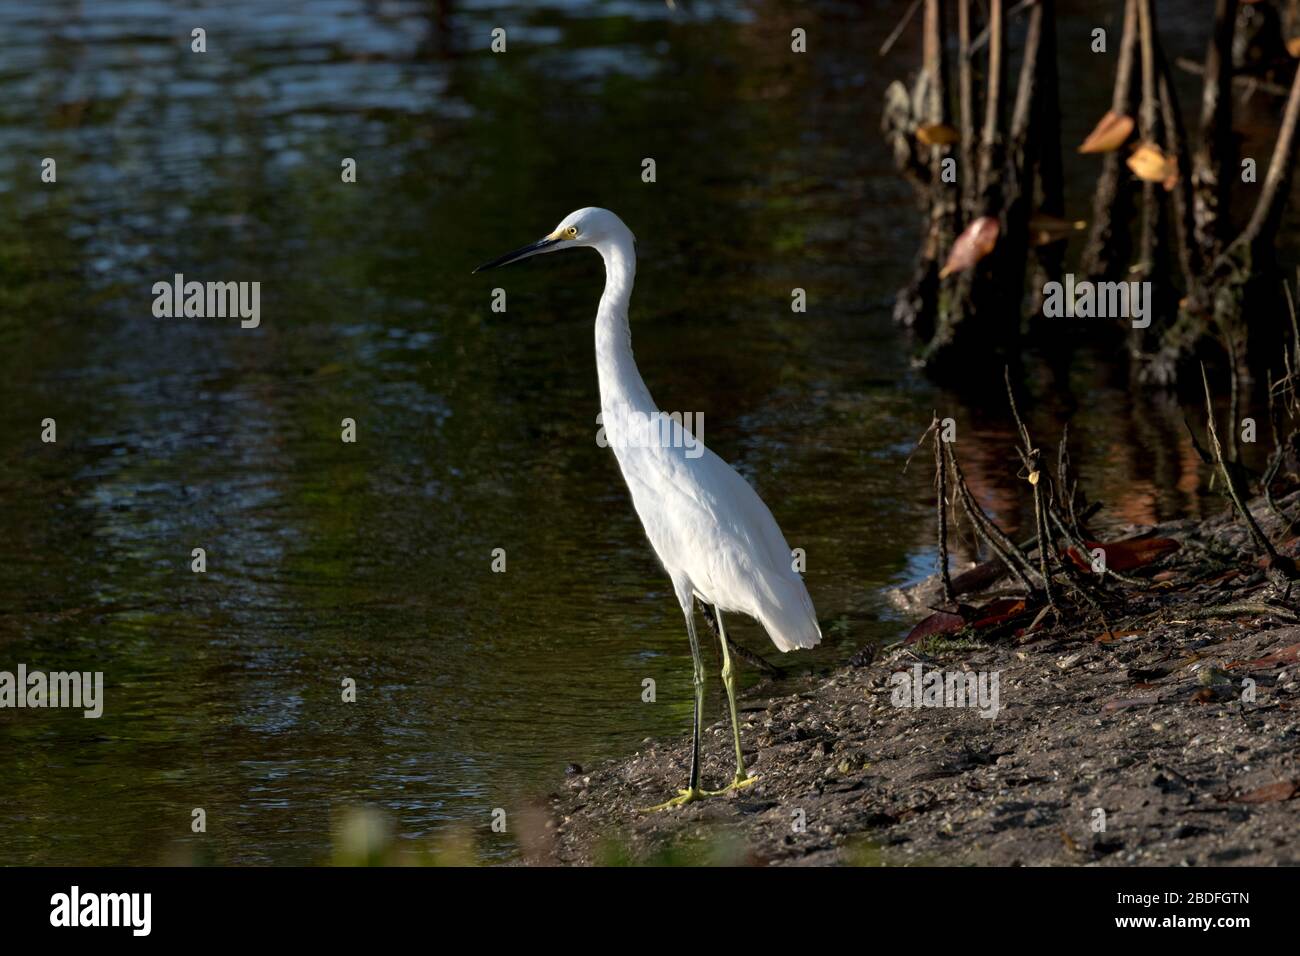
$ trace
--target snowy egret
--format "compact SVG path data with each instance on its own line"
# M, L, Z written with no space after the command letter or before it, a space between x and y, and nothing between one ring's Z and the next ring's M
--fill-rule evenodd
M577 247L593 247L604 260L606 279L595 322L595 343L603 426L649 541L670 578L685 617L694 668L693 755L687 789L652 810L678 806L754 782L744 768L736 707L736 683L721 612L743 612L759 621L780 651L813 647L822 639L813 604L800 575L794 569L791 550L765 503L738 473L683 429L676 417L665 417L656 406L635 364L627 315L636 269L635 237L619 217L605 209L589 207L570 213L548 236L480 266L476 272L537 255ZM722 651L722 677L727 693L735 748L736 770L732 783L717 792L701 790L699 750L703 718L704 672L692 609L696 598L713 607Z

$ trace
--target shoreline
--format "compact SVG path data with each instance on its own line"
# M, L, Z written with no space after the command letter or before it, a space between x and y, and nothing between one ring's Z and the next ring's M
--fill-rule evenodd
M1101 624L1078 619L935 634L884 648L875 658L822 675L782 681L789 692L764 698L762 683L738 700L746 764L759 779L752 786L661 813L637 812L676 793L689 766L689 738L661 741L572 777L549 801L553 861L568 864L713 862L761 865L1297 865L1300 856L1300 621L1290 596L1277 593L1261 563L1250 559L1248 530L1234 515L1199 522L1183 520L1133 532L1175 540L1180 546L1137 571L1146 586L1126 596L1123 615ZM902 673L911 683L919 665L922 674L997 675L998 713L990 720L976 707L897 706ZM725 717L705 728L701 765L706 786L720 786L733 775L729 724ZM933 607L937 576L894 595L900 606ZM1258 499L1250 511L1269 534L1280 530L1280 520ZM1300 510L1300 493L1279 502L1288 519ZM1300 542L1294 537L1278 550L1293 556ZM983 595L1006 596L994 583Z

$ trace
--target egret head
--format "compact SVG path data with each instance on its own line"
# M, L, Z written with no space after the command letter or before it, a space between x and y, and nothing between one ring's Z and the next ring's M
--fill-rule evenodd
M475 272L498 267L539 254L586 246L599 246L604 242L624 239L635 241L629 229L614 213L600 207L585 207L571 213L562 220L551 233L537 241L505 254L476 268Z

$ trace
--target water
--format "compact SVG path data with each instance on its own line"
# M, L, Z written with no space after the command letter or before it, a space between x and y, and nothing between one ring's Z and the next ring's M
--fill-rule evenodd
M471 278L476 263L538 236L578 205L614 207L638 234L641 262L633 308L634 347L645 379L663 407L704 415L706 441L754 482L808 563L806 578L828 638L823 649L781 663L823 669L902 628L878 591L932 570L931 477L922 461L901 467L934 408L959 419L967 472L978 494L1012 529L1025 524L1002 396L946 395L908 371L908 347L888 318L917 236L910 190L893 172L874 132L884 84L916 61L909 38L885 64L873 54L897 6L797 8L774 2L683 3L675 16L659 2L541 3L516 12L496 3L224 2L187 14L158 1L9 3L0 8L0 669L104 670L105 714L0 710L0 863L319 863L343 808L373 804L413 843L465 826L489 860L509 857L514 839L487 831L492 807L517 811L558 785L568 762L588 763L689 728L689 657L679 611L639 528L611 453L596 445L592 320L601 279L598 257L576 252ZM1199 511L1201 480L1174 403L1131 398L1103 354L1077 363L1072 401L1047 371L1031 365L1031 422L1051 443L1067 410L1091 491L1112 503L1117 523ZM180 272L190 279L261 281L262 326L242 331L235 320L153 318L151 284ZM1100 73L1072 91L1071 131L1082 135L1109 96ZM808 27L817 57L788 53L791 27ZM756 624L734 622L739 641L773 655ZM485 52L496 25L508 27L508 54ZM57 158L58 185L39 184L43 156ZM208 54L188 52L192 27L207 29ZM807 289L809 312L790 312L791 288ZM340 183L342 158L358 160L358 183ZM57 420L58 444L39 442L43 418ZM190 572L191 549L206 548L207 574ZM356 419L359 441L340 442L341 419ZM489 311L494 287L507 289L508 312ZM642 158L657 160L657 183L640 181ZM643 679L656 680L658 704L641 703ZM206 810L207 834L191 833L192 809ZM357 703L340 702L344 677L357 681ZM505 549L507 573L491 572L493 549ZM445 6L450 41L431 27Z

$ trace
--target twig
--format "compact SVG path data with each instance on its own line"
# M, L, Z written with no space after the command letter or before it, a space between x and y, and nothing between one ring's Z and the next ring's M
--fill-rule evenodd
M1213 454L1234 505L1242 516L1257 547L1266 554L1272 564L1279 563L1279 556L1272 544L1261 530L1243 501L1236 482L1228 467L1217 432L1212 400L1204 365L1200 363L1208 420L1208 433Z
M1004 379L1011 408L1024 448L1017 448L1025 469L1025 477L1031 485L1035 512L1035 533L1039 558L1039 573L1043 580L1045 595L1049 606L1055 608L1056 604L1051 582L1050 555L1050 542L1046 520L1044 516L1042 478L1043 472L1040 466L1040 451L1033 448L1028 431L1019 414L1009 374L1009 366L1004 366Z
M887 55L912 19L923 0L914 0L911 4L900 21L882 44L879 50L879 56L883 57Z
M949 568L947 541L948 537L947 516L947 468L943 456L940 431L934 430L934 445L937 489L938 561L945 602L950 605L956 602Z
M1030 580L1030 575L1035 573L1017 547L986 515L970 493L959 464L950 445L945 445L945 453L952 472L956 494L976 534L1016 577L1029 594L1035 594L1037 589Z
M973 55L981 49L989 42L990 32L990 26L986 25L985 27L970 44L969 55ZM1022 0L1010 9L1006 15L1010 17L1018 15L1038 2L1038 0Z
M1226 617L1242 614L1250 614L1273 615L1294 622L1300 620L1293 611L1283 606L1272 605L1267 603L1246 601L1206 608L1201 608L1179 613L1180 617L1191 619L1201 619L1219 617Z
M1237 74L1233 76L1233 85L1261 91L1273 95L1286 97L1289 92L1289 88L1279 84L1249 76ZM1206 73L1203 65L1186 57L1180 57L1175 60L1176 65L1181 69L1194 75L1202 76Z
M784 670L774 665L755 653L737 643L728 636L727 645L730 651L738 656L749 664L768 676L779 677L784 674ZM696 604L703 618L715 637L721 637L712 607L697 599Z

